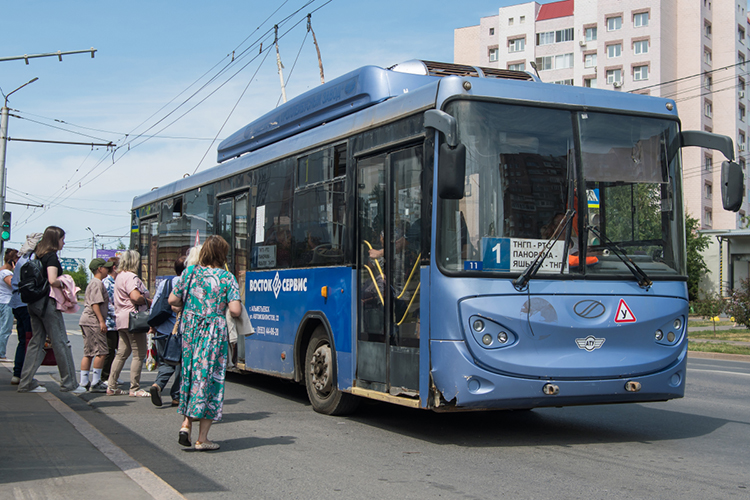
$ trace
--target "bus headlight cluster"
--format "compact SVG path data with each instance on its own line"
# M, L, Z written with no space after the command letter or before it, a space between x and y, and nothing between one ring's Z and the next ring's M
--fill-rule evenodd
M658 344L667 345L673 345L683 336L685 323L683 317L678 317L655 331L654 338Z
M472 316L469 320L469 333L476 341L481 346L488 349L495 349L512 345L517 340L517 336L508 329L489 319L478 316Z

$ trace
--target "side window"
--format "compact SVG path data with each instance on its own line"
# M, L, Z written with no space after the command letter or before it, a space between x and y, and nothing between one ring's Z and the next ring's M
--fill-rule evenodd
M346 198L345 191L346 157L346 144L322 150L298 159L297 180L298 185L294 198L293 237L293 267L301 267L340 264L344 262L343 244L345 235ZM311 178L318 182L312 185Z
M185 254L193 242L190 238L188 219L184 216L182 195L161 202L159 218L159 233L161 242L159 246L158 257L156 268L156 276L169 276L174 275L174 262L180 256Z
M291 266L292 245L291 222L291 211L293 187L293 160L284 160L280 162L265 166L255 172L253 187L253 203L254 229L250 231L252 235L252 257L251 268L256 269L282 268Z

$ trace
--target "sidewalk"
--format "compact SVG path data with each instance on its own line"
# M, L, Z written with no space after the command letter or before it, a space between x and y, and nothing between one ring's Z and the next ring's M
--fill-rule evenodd
M0 455L0 499L101 498L104 491L106 497L126 498L130 500L151 499L185 499L182 495L146 468L140 465L69 407L64 401L77 396L58 392L59 384L46 375L36 377L48 388L47 394L17 393L17 386L10 384L12 363L0 363L0 438L3 449Z

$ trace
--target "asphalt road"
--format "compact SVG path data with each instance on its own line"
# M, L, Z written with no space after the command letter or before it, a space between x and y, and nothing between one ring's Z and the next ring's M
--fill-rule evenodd
M648 499L727 498L750 498L750 363L699 359L689 360L686 398L662 403L536 409L524 412L487 412L440 414L367 401L349 417L322 416L311 410L303 387L261 375L228 375L224 420L212 428L211 438L223 446L219 452L200 453L178 446L177 435L181 418L169 407L155 408L149 398L112 397L90 393L77 398L65 394L64 401L128 453L189 498L337 499L510 498ZM81 360L81 335L70 335L75 359ZM143 371L144 387L154 379L155 373ZM56 367L42 367L41 372L57 377ZM128 380L127 370L120 378Z

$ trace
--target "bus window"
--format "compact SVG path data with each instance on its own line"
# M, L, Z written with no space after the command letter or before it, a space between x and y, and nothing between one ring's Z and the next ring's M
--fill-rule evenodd
M254 203L255 231L252 239L253 247L252 269L291 267L292 258L291 211L293 178L292 171L293 162L286 160L259 169L256 177L257 193L254 197Z
M169 276L174 274L174 262L180 255L185 255L192 242L186 218L184 218L182 209L183 205L181 196L166 200L161 203L159 218L159 242L158 261L156 267L156 276Z
M340 264L344 262L343 246L346 200L344 189L344 181L320 183L311 187L298 190L295 194L293 229L293 244L294 248L293 263L294 267L301 267Z
M192 247L195 241L195 236L197 233L202 243L210 235L214 234L214 196L215 188L213 184L209 184L188 192L184 196L184 216L189 220L186 223L188 237L187 244Z

